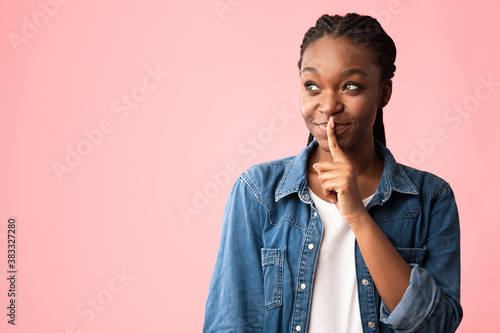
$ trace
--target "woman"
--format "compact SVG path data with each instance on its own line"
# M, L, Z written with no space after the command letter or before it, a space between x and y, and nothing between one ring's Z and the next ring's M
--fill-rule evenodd
M310 134L308 146L295 156L256 165L243 172L235 182L224 212L221 240L206 306L204 332L454 332L462 319L460 300L460 236L458 213L453 193L448 183L432 174L398 164L386 146L381 110L391 98L396 49L392 40L374 18L348 13L345 17L323 15L305 35L301 48L299 65L302 88L300 100L301 112Z

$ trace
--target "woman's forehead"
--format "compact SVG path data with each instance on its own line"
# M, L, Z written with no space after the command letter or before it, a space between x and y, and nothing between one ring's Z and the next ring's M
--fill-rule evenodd
M310 44L303 53L301 68L301 73L306 72L311 72L314 74L319 74L326 71L344 72L356 68L368 74L379 71L372 58L372 53L368 48L360 47L344 38L334 38L325 36Z

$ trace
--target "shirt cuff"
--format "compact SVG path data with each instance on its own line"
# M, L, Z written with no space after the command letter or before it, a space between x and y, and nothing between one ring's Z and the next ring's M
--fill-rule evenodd
M393 329L397 329L400 332L412 332L425 323L439 302L441 291L437 286L436 283L428 271L424 269L417 264L409 264L412 268L410 278L410 283L401 300L396 307L391 313L382 301L380 311L380 321Z

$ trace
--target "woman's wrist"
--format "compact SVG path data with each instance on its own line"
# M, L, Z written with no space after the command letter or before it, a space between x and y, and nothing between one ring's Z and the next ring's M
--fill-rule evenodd
M375 221L373 220L366 209L363 209L358 212L351 217L350 217L345 221L349 224L355 235L360 234L367 230L375 225L376 225Z

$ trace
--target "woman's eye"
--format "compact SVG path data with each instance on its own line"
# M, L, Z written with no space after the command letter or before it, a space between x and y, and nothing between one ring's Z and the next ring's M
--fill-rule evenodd
M313 91L318 91L319 89L319 88L316 84L312 83L307 83L303 86L305 86L306 90Z
M344 86L344 90L351 91L356 90L360 88L359 85L352 83L348 83Z

